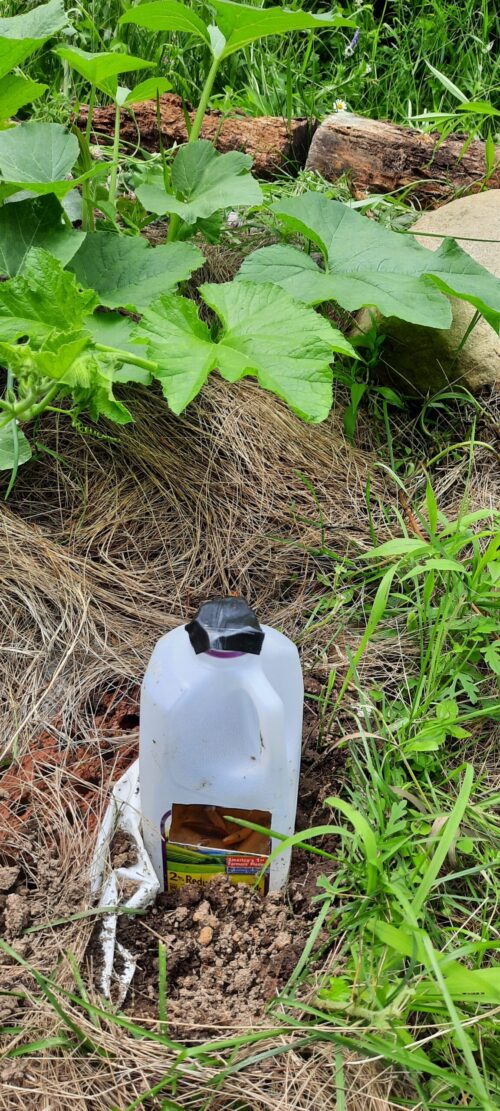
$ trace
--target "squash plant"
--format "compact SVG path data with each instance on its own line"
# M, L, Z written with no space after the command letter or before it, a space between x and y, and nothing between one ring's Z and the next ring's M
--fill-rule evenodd
M355 349L316 307L333 300L349 310L371 305L390 315L444 329L451 323L450 293L470 301L497 330L500 323L500 283L449 240L434 254L404 235L385 230L347 206L312 192L271 205L280 242L249 254L234 282L201 285L203 315L179 287L204 263L203 252L190 240L195 233L210 237L223 209L263 203L260 187L250 173L251 159L238 151L221 155L199 134L216 75L224 58L265 36L324 27L353 26L347 19L276 8L263 9L229 0L209 0L214 22L206 23L196 11L175 0L157 0L127 9L120 22L137 24L154 32L184 32L208 54L206 82L187 143L178 150L172 164L145 164L135 191L146 221L168 215L168 241L155 247L120 227L117 209L121 110L170 87L167 78L146 78L132 90L117 83L121 75L148 69L148 62L120 53L92 54L67 45L55 47L56 53L89 84L89 113L85 134L57 123L9 122L0 133L0 311L0 363L6 370L4 397L0 399L0 469L11 470L10 491L19 466L30 458L31 446L21 426L51 410L62 410L77 423L83 414L124 424L134 418L115 392L117 384L158 380L171 410L179 414L197 394L214 369L230 383L250 374L289 405L303 419L317 422L326 418L332 404L333 353L357 359ZM0 75L66 26L62 0L50 0L24 16L0 20ZM111 162L94 163L91 150L92 112L98 90L115 103L115 128ZM83 196L82 230L72 227L70 199L78 188Z

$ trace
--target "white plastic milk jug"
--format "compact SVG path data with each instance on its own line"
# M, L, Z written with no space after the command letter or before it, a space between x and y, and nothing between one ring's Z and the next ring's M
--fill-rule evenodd
M260 626L256 616L242 598L217 598L202 605L195 619L163 636L154 649L142 686L140 714L140 792L144 842L162 887L171 889L189 883L203 883L222 872L234 882L255 883L272 849L267 829L289 836L294 832L300 764L303 708L303 681L297 648L287 637L269 626ZM261 890L278 890L287 879L291 850L281 853L261 880ZM260 833L227 820L232 816L265 828ZM280 843L272 839L273 849Z

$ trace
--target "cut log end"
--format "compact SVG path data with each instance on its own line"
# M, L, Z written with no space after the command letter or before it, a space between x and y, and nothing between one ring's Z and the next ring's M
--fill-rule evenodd
M327 118L314 133L305 168L319 172L327 181L335 181L343 175L347 175L355 197L361 199L368 195L410 189L412 195L426 207L438 205L461 193L478 191L484 187L500 188L500 148L496 150L495 168L486 183L486 163L485 144L477 139L464 150L465 139L454 136L441 141L437 134L425 134L407 127L397 126L385 121L376 121L345 112L339 112Z

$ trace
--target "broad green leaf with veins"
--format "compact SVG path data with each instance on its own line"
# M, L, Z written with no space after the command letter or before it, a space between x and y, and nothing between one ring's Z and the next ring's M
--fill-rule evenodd
M0 79L0 121L4 121L18 112L19 108L39 98L47 90L47 85L22 76L10 74Z
M206 219L216 211L232 206L261 204L262 193L258 183L249 173L252 163L251 156L235 151L220 155L208 140L199 140L181 147L173 163L171 174L172 194L165 192L162 170L155 170L149 180L137 187L137 196L144 208L157 214L176 213L188 224L193 224L199 219Z
M122 73L133 72L151 67L153 63L131 55L120 53L92 53L73 46L60 46L55 48L54 52L65 61L91 84L113 96L117 87L117 76Z
M196 397L216 363L216 345L211 341L210 332L206 324L200 320L194 302L180 296L164 295L145 312L136 332L137 337L147 340L149 353L158 365L157 376L161 383L163 391L171 409L178 414Z
M231 283L207 284L199 289L203 299L217 313L223 324L218 340L214 342L206 325L199 319L193 302L177 297L163 296L145 314L135 334L147 338L150 353L159 366L157 373L170 406L178 414L197 394L213 369L218 368L222 376L233 382L247 375L255 376L263 387L285 400L298 415L307 420L317 422L326 418L332 402L332 351L338 351L356 357L348 341L322 317L275 287Z
M18 65L43 44L43 42L66 27L68 23L64 8L63 0L50 0L50 3L42 4L26 13L0 19L0 77L4 76L9 70Z
M155 2L145 3L128 10L120 17L119 24L132 23L153 31L179 31L192 34L210 44L210 37L206 26L193 10L176 0L155 0Z
M363 306L375 306L386 316L396 316L415 323L444 328L451 324L451 309L449 303L436 288L422 279L433 253L421 247L410 237L392 232L352 210L346 205L312 192L274 204L272 208L290 231L301 234L313 242L323 254L325 269L321 268L310 256L292 246L281 244L256 251L245 260L239 275L242 280L276 282L306 304L316 304L334 299L345 309L353 311Z
M72 169L79 155L79 147L77 137L60 124L28 121L0 133L0 172L6 182L12 182L21 187L31 183L51 183L61 181Z
M277 6L266 9L229 0L210 0L210 7L215 9L217 26L226 38L226 45L221 54L222 59L263 37L285 34L293 31L318 30L324 27L334 29L340 27L355 28L355 22L342 16L322 14L315 15L302 10L292 11Z
M413 323L438 328L449 328L452 316L450 303L444 293L457 295L476 306L495 327L500 319L500 282L475 262L452 241L448 240L436 251L431 251L417 243L411 236L389 231L339 202L330 200L318 193L305 193L300 197L287 199L273 205L272 209L291 232L303 235L313 243L323 255L324 269L308 255L293 246L281 244L257 250L244 261L238 276L239 280L276 283L306 304L315 304L334 299L347 310L353 311L364 306L376 306L385 317L397 317Z
M228 0L213 0L209 6L215 10L217 27L207 28L201 19L189 8L172 0L155 0L155 2L141 4L130 9L121 17L120 23L132 23L153 31L177 30L192 34L205 40L211 47L214 56L222 59L257 40L270 35L280 35L296 30L313 30L322 28L355 27L354 21L335 15L315 15L302 11L289 11L277 6L265 9L247 4L233 3ZM222 35L226 41L223 46Z
M63 270L60 263L44 250L36 249L30 253L22 273L7 282L0 283L0 340L12 342L26 336L40 344L52 332L73 332L80 327L98 304L98 299L93 290L79 291L74 275Z
M29 251L37 247L43 248L63 263L67 263L80 248L86 233L70 229L63 223L61 205L52 195L4 205L0 210L0 275L12 277L22 270Z
M475 306L496 332L500 331L500 280L478 263L451 238L446 238L436 251L431 252L433 259L432 268L429 272L429 277L437 287L445 293L466 301Z
M120 106L131 106L149 99L155 99L171 89L173 84L165 78L151 77L136 85L132 90L125 87L118 88L115 98Z
M173 290L179 282L185 280L204 263L204 257L199 249L190 244L179 242L152 247L142 238L120 236L113 232L96 232L88 234L82 245L69 264L67 269L74 273L80 285L94 289L98 293L101 304L113 308L126 308L142 312L162 292Z
M76 135L67 131L61 124L30 121L0 132L0 176L0 200L18 192L27 190L40 195L53 194L61 198L85 180L106 176L108 170L105 163L93 165L88 171L73 179L70 172L78 159L79 147Z

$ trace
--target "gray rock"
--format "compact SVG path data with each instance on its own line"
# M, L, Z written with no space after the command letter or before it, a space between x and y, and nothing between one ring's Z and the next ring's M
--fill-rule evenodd
M481 318L457 355L457 350L475 313L471 304L451 297L453 320L450 329L441 330L419 326L394 319L379 319L381 328L387 337L383 346L380 376L411 393L424 394L436 392L449 384L459 384L474 392L485 386L500 389L500 338L489 324ZM424 214L413 226L414 232L433 233L443 238L433 239L417 235L418 241L429 249L436 250L446 236L460 237L459 244L478 263L500 278L500 190L493 190L455 200L436 210ZM370 310L362 310L358 318L358 327L365 332L370 323ZM498 242L478 242L474 239L490 239ZM463 237L474 237L465 243Z

